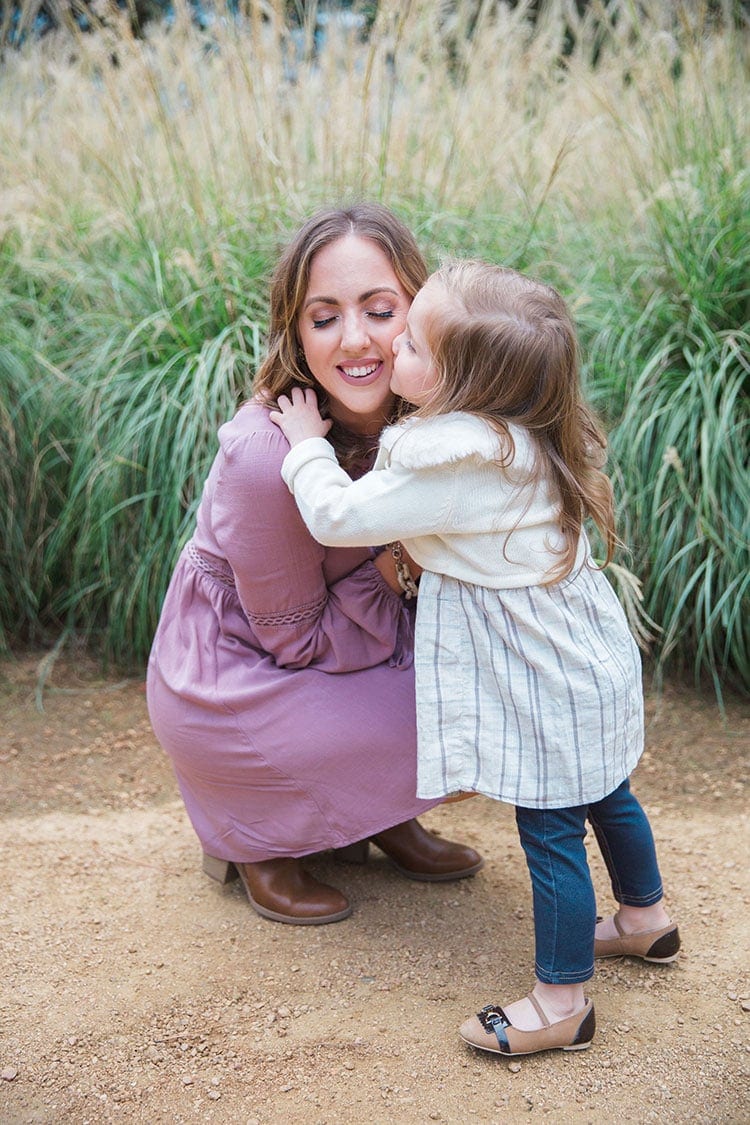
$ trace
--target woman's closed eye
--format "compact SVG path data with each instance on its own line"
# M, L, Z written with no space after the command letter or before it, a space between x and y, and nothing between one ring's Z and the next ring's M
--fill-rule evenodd
M312 327L315 329L322 329L333 323L337 319L339 314L335 313L318 316L312 318ZM393 318L395 314L394 310L390 309L379 310L379 309L365 310L365 316L378 320L384 320Z

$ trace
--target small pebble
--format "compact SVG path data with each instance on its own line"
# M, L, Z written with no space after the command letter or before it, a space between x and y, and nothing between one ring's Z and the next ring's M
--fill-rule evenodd
M0 1073L0 1079L7 1081L13 1081L17 1077L18 1073L17 1068L11 1067L5 1067Z

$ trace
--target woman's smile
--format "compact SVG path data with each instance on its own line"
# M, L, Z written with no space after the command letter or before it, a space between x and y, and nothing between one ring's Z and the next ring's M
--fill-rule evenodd
M368 363L348 366L343 364L338 365L340 370L345 378L350 379L358 383L362 383L366 381L373 381L378 375L382 369L382 361L372 361Z

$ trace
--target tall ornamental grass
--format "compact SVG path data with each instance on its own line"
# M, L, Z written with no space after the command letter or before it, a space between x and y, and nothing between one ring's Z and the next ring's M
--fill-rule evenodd
M411 224L433 265L445 252L481 256L532 271L556 284L570 301L581 329L587 386L609 424L622 527L631 552L620 559L643 579L644 609L663 630L653 652L662 664L749 687L747 577L748 321L747 40L730 4L592 2L583 13L563 0L538 5L462 0L452 4L382 0L367 33L332 17L322 26L311 3L300 28L289 24L284 3L246 2L235 17L220 9L208 32L198 30L184 5L170 28L151 24L141 40L115 12L90 36L65 32L5 53L0 76L0 380L2 578L0 624L4 645L82 635L117 663L143 664L175 555L189 534L203 476L216 449L216 429L250 392L265 333L268 277L280 245L300 219L321 203L374 197L391 205Z
M707 79L691 42L692 98L681 81L663 83L649 123L654 142L649 163L631 153L638 177L644 234L618 297L611 298L589 343L594 397L612 417L612 456L635 569L645 582L645 609L663 628L659 653L662 664L708 672L720 697L724 679L743 689L750 681L750 173L740 105L733 102L737 75L745 64L739 55L728 54ZM626 146L631 146L631 123L617 116ZM719 112L722 100L731 112Z

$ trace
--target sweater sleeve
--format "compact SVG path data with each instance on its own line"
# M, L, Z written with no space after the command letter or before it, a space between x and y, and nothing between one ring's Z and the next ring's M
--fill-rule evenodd
M280 431L260 429L223 439L216 472L211 512L212 534L231 567L241 605L260 644L279 666L294 668L313 667L329 673L345 673L383 663L408 664L411 660L411 620L401 599L382 578L372 562L373 552L365 542L342 559L342 551L334 558L309 534L281 477L280 466L288 446Z
M446 464L416 469L394 462L353 481L338 464L333 448L326 439L317 437L304 440L292 448L284 460L282 474L296 501L306 525L316 540L327 545L358 546L368 543L382 544L398 539L404 540L441 531L446 527L453 506L455 479L454 465Z

